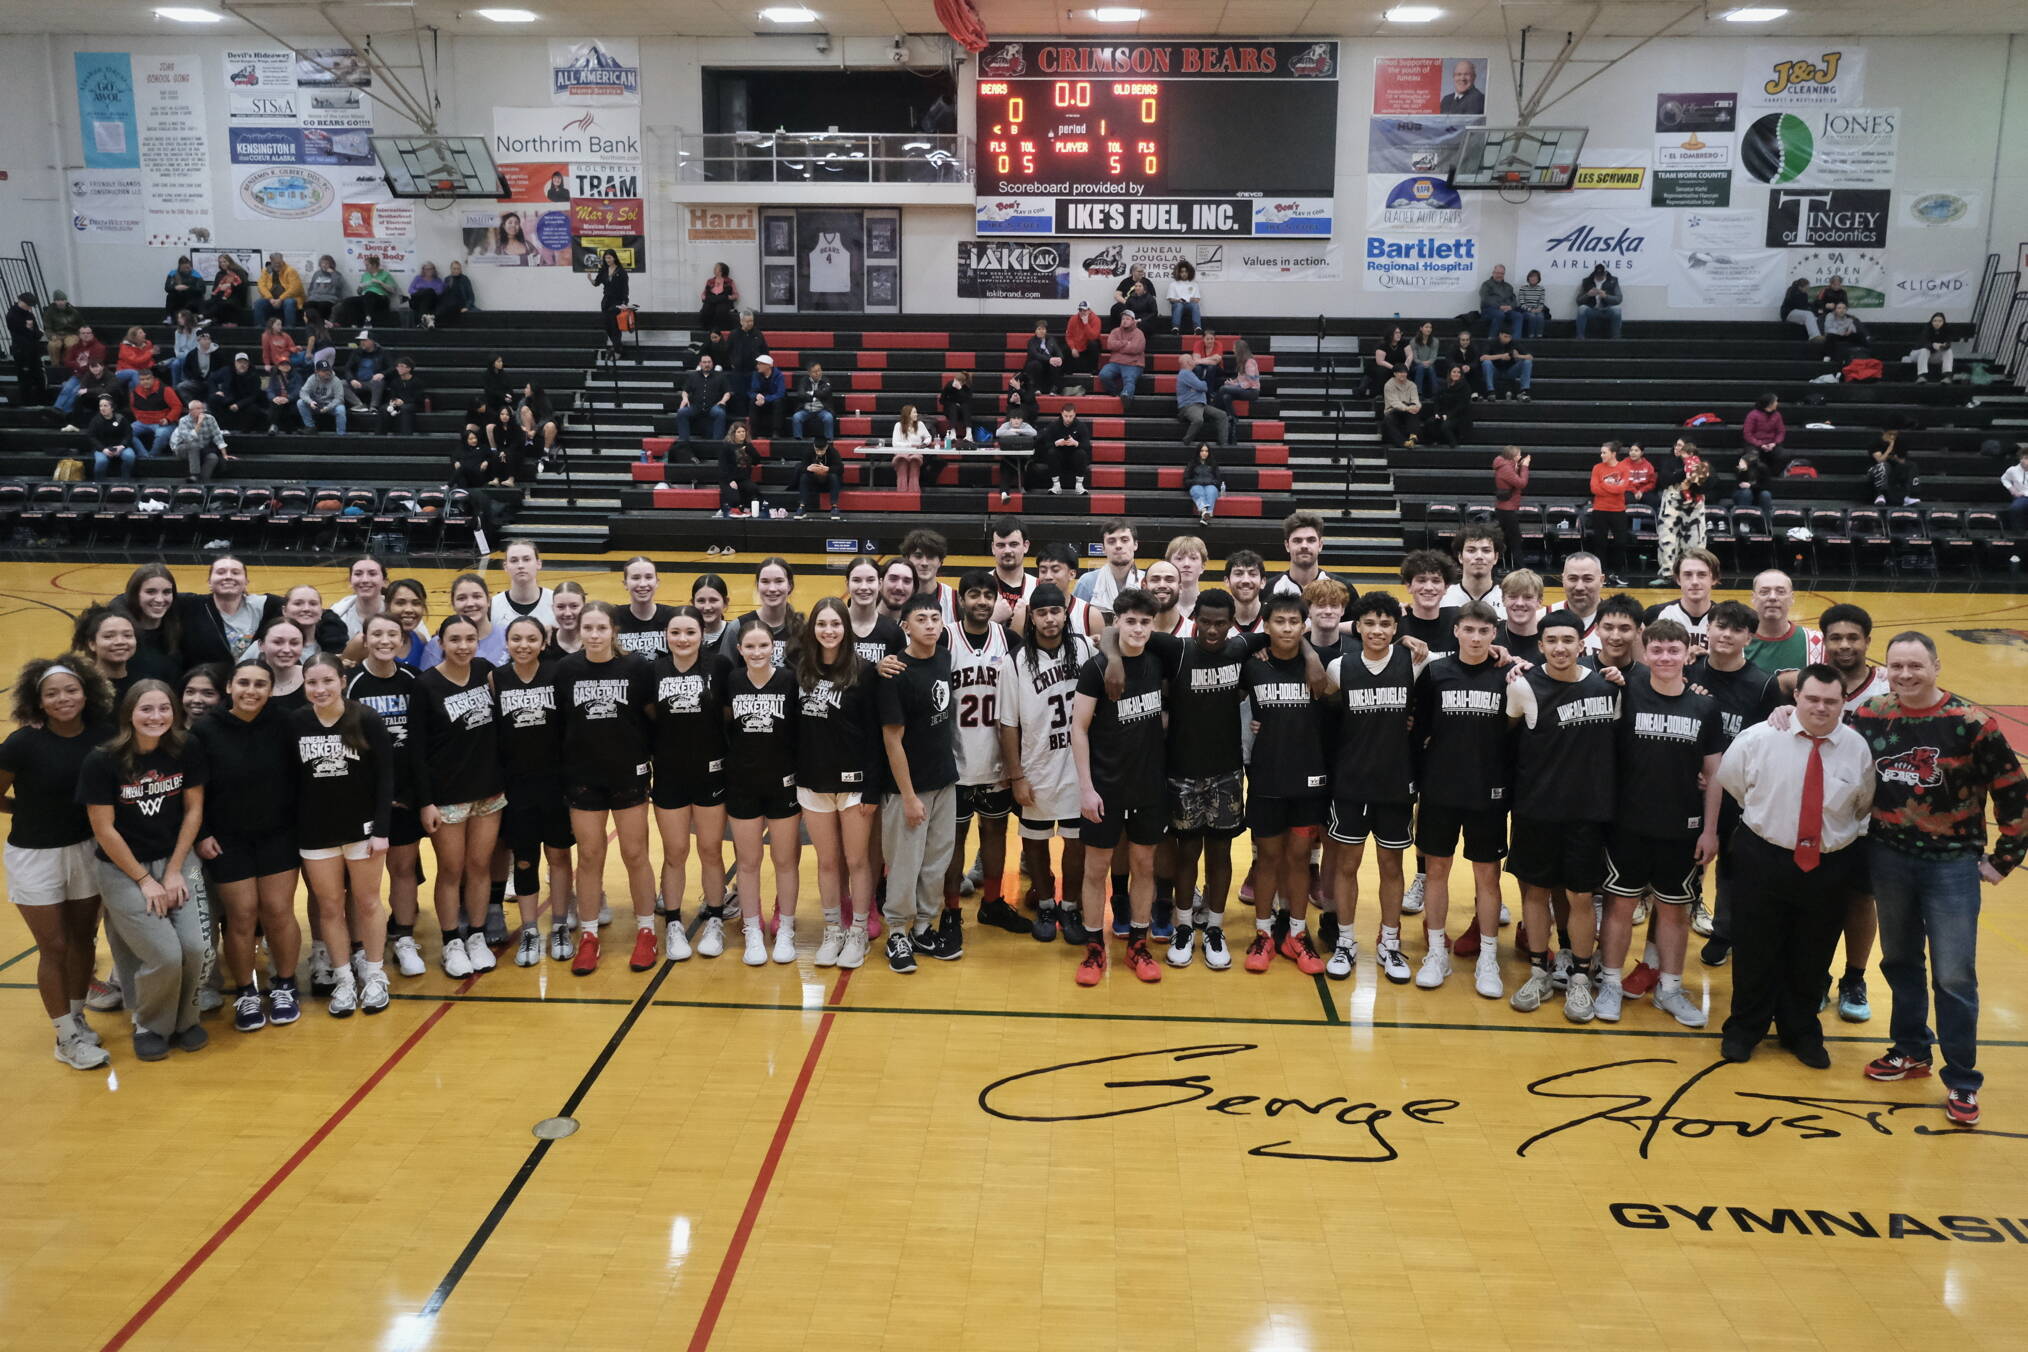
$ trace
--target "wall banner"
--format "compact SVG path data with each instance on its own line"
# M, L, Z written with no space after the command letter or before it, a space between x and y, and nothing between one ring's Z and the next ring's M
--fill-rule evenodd
M639 107L604 106L586 109L563 107L494 107L492 149L496 164L581 161L638 163L641 158L641 119Z
M1801 38L1784 43L1757 44L1748 48L1740 92L1744 106L1755 108L1816 108L1857 104L1863 97L1866 50L1862 47L1846 45L1827 47Z
M1705 308L1720 307L1763 308L1783 290L1785 256L1781 251L1763 249L1738 251L1677 250L1674 254L1675 268L1669 279L1669 301L1672 308Z
M1884 307L1890 287L1884 253L1847 248L1818 248L1799 253L1783 254L1782 281L1805 277L1811 290L1822 287L1834 276L1841 278L1852 308L1877 310Z
M1970 271L1954 271L1893 276L1886 303L1898 307L1904 306L1913 307L1926 306L1955 314L1961 319L1966 318L1977 291L1977 284Z
M1696 210L1684 211L1675 218L1675 238L1678 249L1735 251L1754 250L1764 248L1762 213L1750 210Z
M1891 191L1863 189L1843 190L1777 188L1768 193L1765 246L1783 248L1815 248L1878 249L1886 246L1891 212Z
M294 54L288 50L270 49L228 49L224 55L223 71L225 85L229 91L243 94L258 93L293 94L297 88Z
M1900 109L1826 109L1797 113L1769 113L1756 118L1741 135L1740 164L1755 180L1772 185L1843 187L1889 186L1894 182Z
M692 243L704 242L753 243L757 240L759 211L757 206L689 206L685 208L687 242Z
M1472 235L1444 235L1407 237L1369 233L1363 241L1363 288L1370 291L1470 291L1476 287L1480 268L1479 241Z
M346 238L386 241L412 241L416 235L416 206L411 202L392 203L347 201L342 208L343 233Z
M641 189L641 168L639 164L573 163L570 167L571 198L639 198L643 196Z
M92 243L143 243L146 213L144 181L138 170L107 170L79 169L67 174L68 202L72 228L80 240Z
M550 99L555 106L636 104L640 102L640 60L638 39L592 39L573 42L552 40L548 44L551 80Z
M1659 207L1728 207L1737 128L1737 95L1729 92L1659 93L1657 100L1651 205Z
M1372 113L1377 117L1397 117L1442 114L1484 116L1489 61L1484 57L1382 57L1375 57Z
M159 56L145 55L132 58L135 75L135 107L139 136L139 156L148 205L148 243L158 247L178 247L212 238L212 187L200 59L194 55Z
M1455 233L1468 228L1469 198L1452 188L1441 177L1426 175L1371 174L1367 175L1368 229L1382 232Z
M571 262L571 208L567 205L535 201L484 207L473 205L464 212L461 224L468 266L565 266Z
M1980 189L1930 191L1906 190L1897 193L1897 218L1904 224L1921 228L1971 228L1983 223L1985 211L1984 191Z
M1375 117L1369 120L1368 173L1426 174L1444 178L1455 165L1465 129L1485 124L1484 116L1425 116L1408 118Z
M1609 206L1575 208L1560 204L1537 207L1532 201L1519 213L1514 254L1540 269L1552 293L1552 309L1557 290L1571 288L1601 262L1617 277L1622 287L1641 285L1666 285L1674 266L1668 248L1669 216L1646 207L1617 208Z
M135 93L131 59L126 52L75 52L74 68L84 166L93 169L138 169L140 165Z
M979 299L1063 300L1069 296L1068 261L1072 247L1064 240L957 241L957 293L960 298Z

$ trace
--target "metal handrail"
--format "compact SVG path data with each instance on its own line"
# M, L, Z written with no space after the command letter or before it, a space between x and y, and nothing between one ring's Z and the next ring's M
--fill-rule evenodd
M956 134L803 132L692 133L676 131L676 177L683 182L808 182L831 183L876 182L958 183L973 181L973 138Z

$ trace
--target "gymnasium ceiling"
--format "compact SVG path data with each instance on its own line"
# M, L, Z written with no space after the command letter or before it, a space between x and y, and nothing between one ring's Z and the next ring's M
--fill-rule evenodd
M1445 12L1434 23L1393 25L1381 17L1389 3L1357 0L1141 0L1147 17L1135 24L1101 24L1056 0L976 0L985 23L994 34L1296 36L1464 38L1497 42L1505 31L1529 26L1557 36L1579 27L1596 7L1593 38L1647 37L1692 6L1673 0L1627 0L1595 6L1543 0L1434 0ZM931 0L804 0L820 17L812 27L784 27L761 21L758 11L772 0L665 0L647 6L636 0L498 0L535 11L535 23L501 25L476 16L478 4L416 0L412 7L423 24L466 34L751 36L757 32L826 32L839 37L942 33ZM1736 26L1717 18L1734 4L1714 2L1669 30L1676 35L1768 35L1895 36L1993 34L2028 31L2028 5L2021 0L1958 0L1925 4L1871 0L1791 0L1787 17L1772 23ZM199 26L154 18L153 5L176 0L94 0L94 4L53 5L46 0L0 0L0 33L226 36L252 32L237 20ZM328 4L268 0L246 8L284 36L333 40L317 14L326 8L352 33L385 34L410 25L409 0L349 0ZM209 9L216 0L182 0Z

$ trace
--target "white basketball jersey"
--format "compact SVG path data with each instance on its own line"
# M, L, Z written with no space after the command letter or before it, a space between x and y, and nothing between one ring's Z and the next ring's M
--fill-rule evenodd
M843 293L851 290L851 256L836 232L821 233L817 243L808 256L809 291L813 293Z
M1001 725L1019 728L1022 768L1035 796L1034 808L1021 808L1021 814L1034 821L1068 821L1080 816L1079 788L1071 746L1071 726L1079 671L1096 649L1092 642L1078 633L1068 632L1055 660L1040 652L1011 655L1000 667L998 712ZM1037 659L1031 670L1030 657Z
M957 707L956 746L959 783L965 785L997 785L1006 781L1006 771L998 737L999 670L1009 661L1011 649L1004 626L994 624L976 640L960 626L948 630L951 658L951 691Z

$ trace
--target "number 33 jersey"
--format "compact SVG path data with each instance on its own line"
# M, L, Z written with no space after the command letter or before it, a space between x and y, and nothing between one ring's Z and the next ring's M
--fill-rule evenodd
M1020 729L1021 768L1034 793L1035 807L1022 809L1023 816L1036 821L1068 821L1080 816L1080 795L1071 744L1071 726L1079 671L1096 650L1088 638L1067 632L1054 655L1037 649L1009 656L1000 666L997 711L1000 724Z

